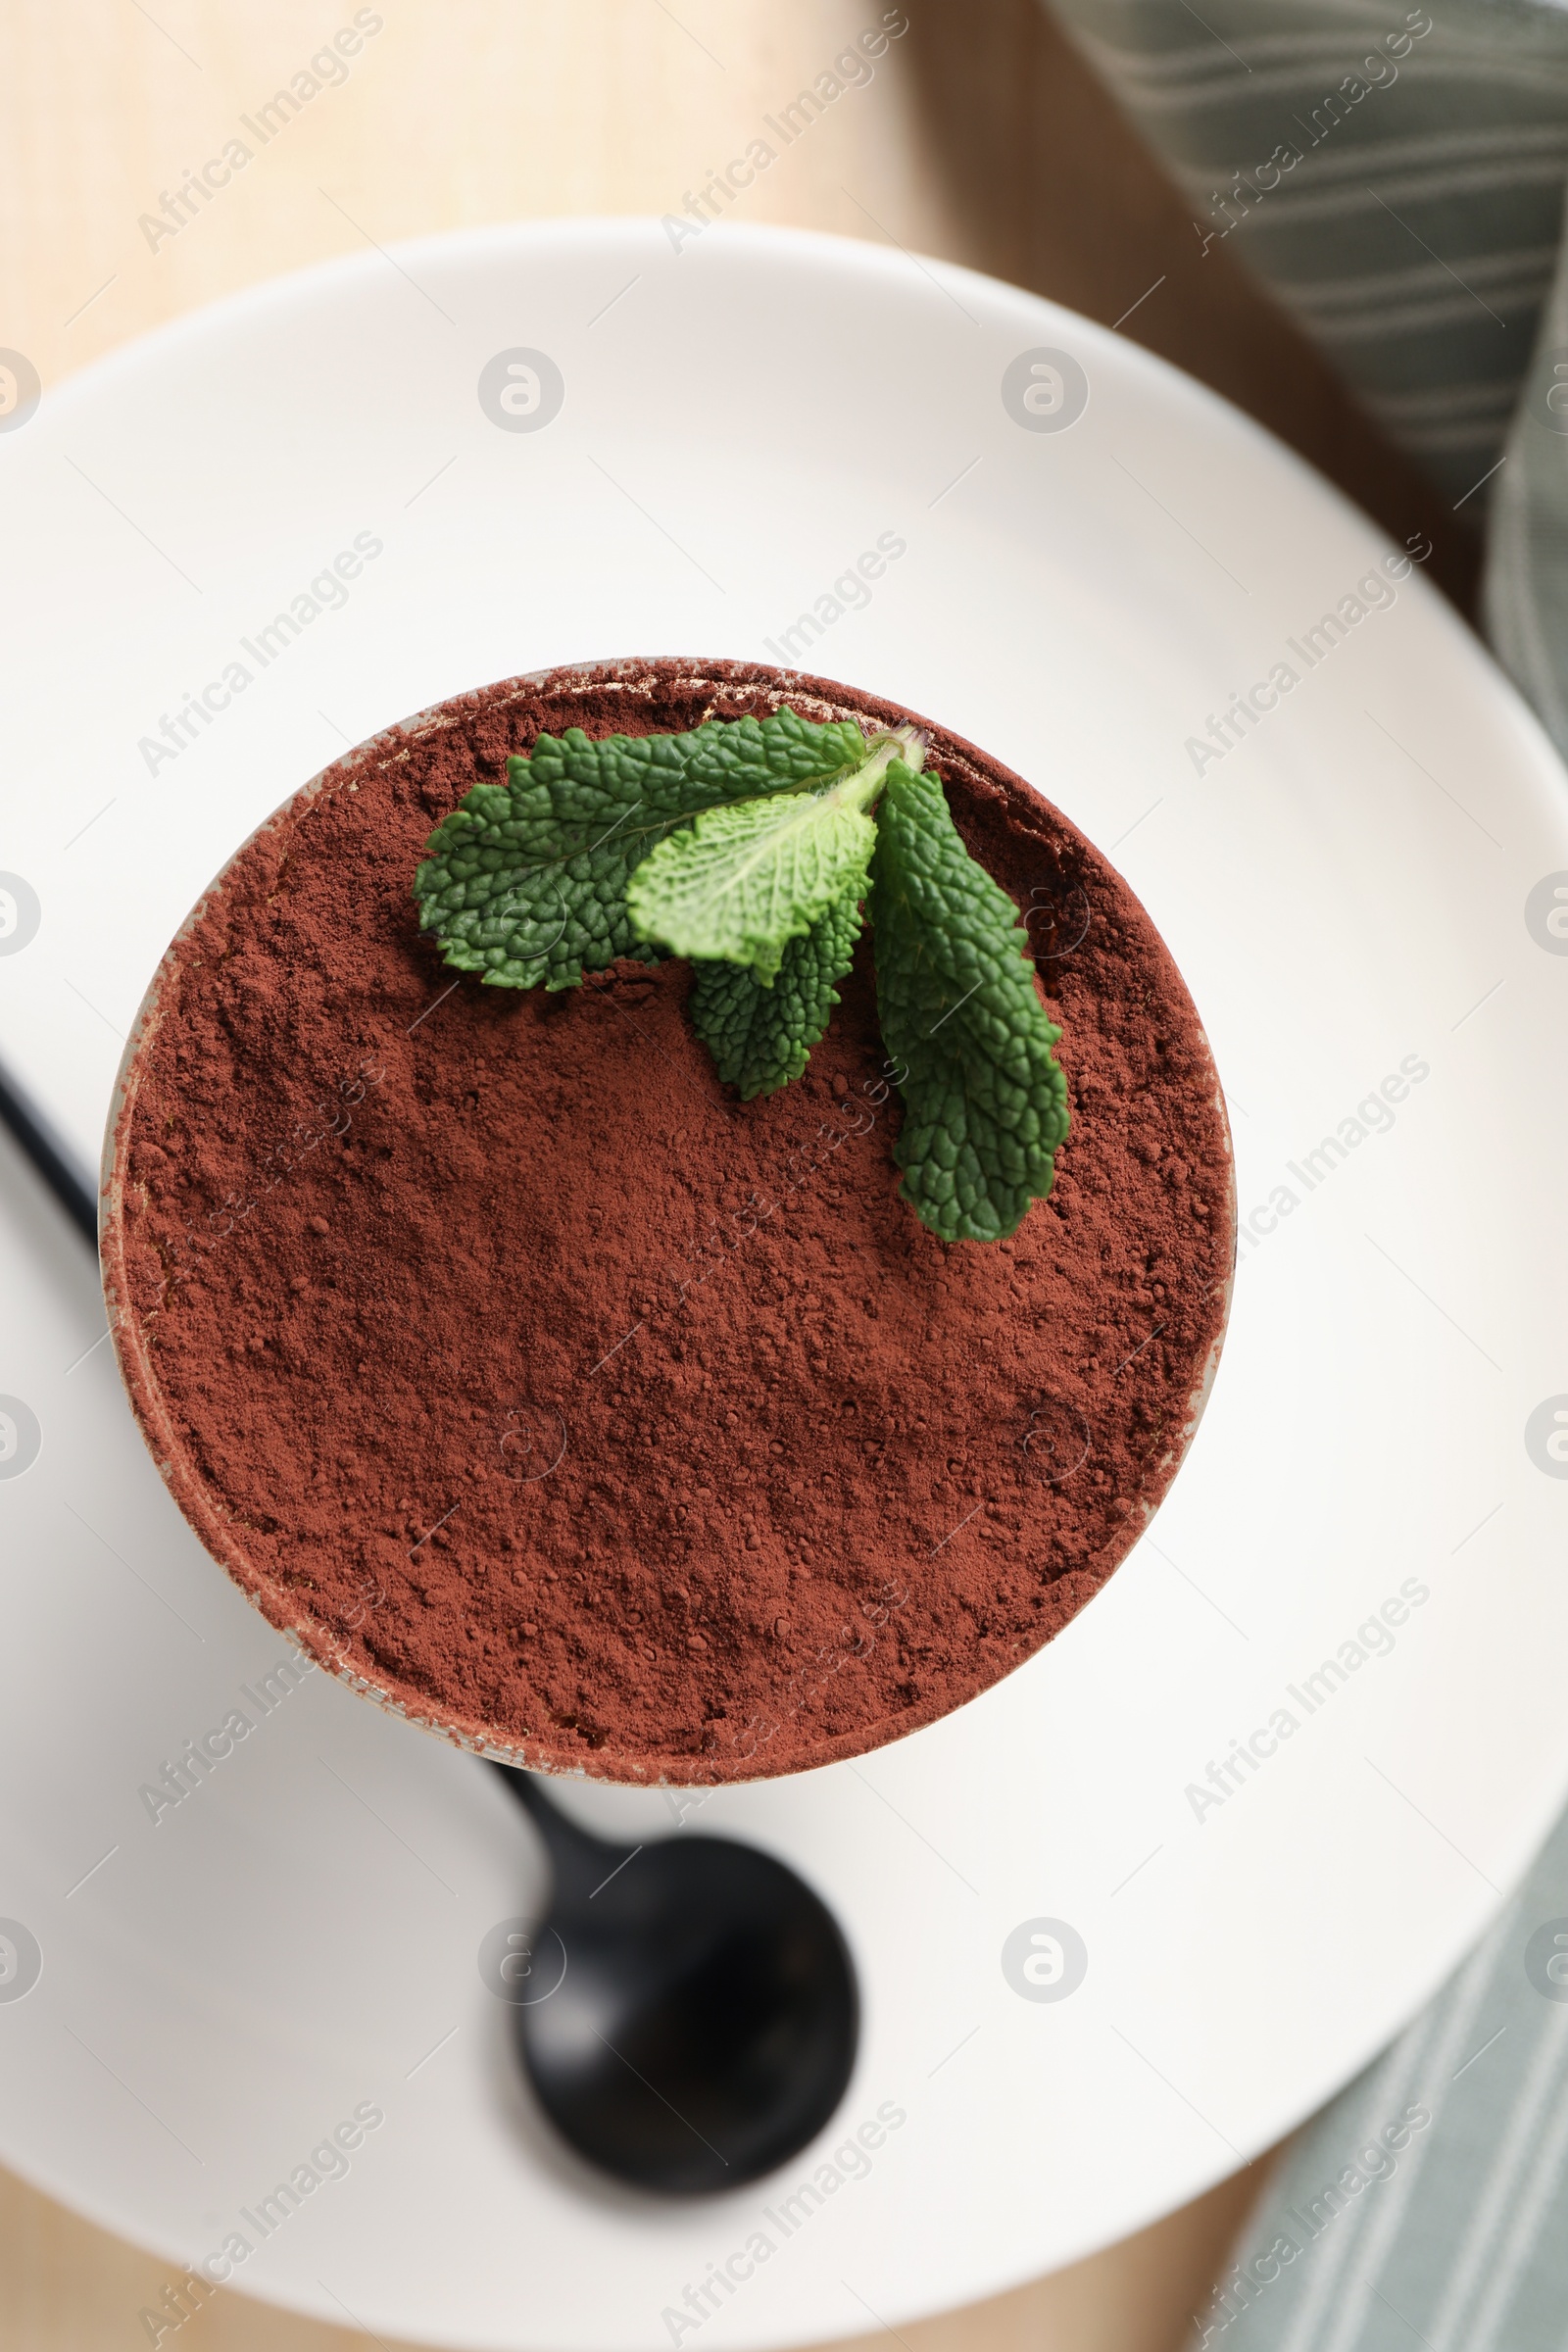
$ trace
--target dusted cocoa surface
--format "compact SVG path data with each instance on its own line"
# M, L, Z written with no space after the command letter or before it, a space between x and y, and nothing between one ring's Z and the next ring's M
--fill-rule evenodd
M1229 1142L1206 1046L1173 962L1127 887L1054 808L971 747L933 728L930 754L967 845L1028 911L1074 1119L1053 1190L1008 1243L942 1245L898 1201L868 936L805 1080L751 1105L727 1098L683 1017L688 966L617 967L577 991L514 993L453 978L418 933L409 884L431 826L543 729L645 732L777 707L896 723L909 713L824 681L746 664L659 662L512 681L456 700L343 759L247 845L172 950L143 1028L115 1140L103 1254L121 1359L155 1454L197 1532L274 1623L416 1720L520 1760L620 1779L706 1782L805 1768L895 1739L973 1696L1049 1640L1104 1582L1170 1481L1221 1331L1234 1250Z

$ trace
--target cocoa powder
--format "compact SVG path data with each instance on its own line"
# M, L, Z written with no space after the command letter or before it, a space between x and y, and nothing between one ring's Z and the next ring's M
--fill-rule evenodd
M1229 1142L1207 1048L1178 971L1127 886L1059 813L975 748L933 727L930 754L967 845L1027 912L1073 1109L1053 1194L1004 1244L943 1246L895 1196L898 1113L876 1023L869 935L805 1079L746 1106L726 1095L683 1016L689 967L620 965L575 991L515 993L456 979L418 933L409 884L431 826L543 730L652 732L778 707L894 724L910 714L830 683L744 664L660 662L513 681L457 700L342 760L248 844L171 951L145 1020L116 1137L104 1263L122 1366L154 1450L197 1532L276 1626L416 1720L517 1760L621 1779L710 1782L795 1770L860 1751L928 1722L993 1684L1060 1629L1123 1558L1173 1475L1221 1335L1234 1250Z

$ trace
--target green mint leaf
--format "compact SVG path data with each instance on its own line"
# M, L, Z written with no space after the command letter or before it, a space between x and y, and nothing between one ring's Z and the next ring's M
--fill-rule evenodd
M824 789L735 804L710 810L654 849L633 876L626 902L634 928L678 956L749 965L763 987L772 984L788 942L804 936L832 906L862 895L877 832L867 811L899 751L910 748L911 730L860 747L860 762Z
M693 826L660 844L638 869L628 889L628 912L637 931L684 956L723 960L752 970L761 986L771 985L789 941L804 936L828 907L852 894L858 903L863 892L876 830L867 813L841 801L836 785L826 793L737 805L705 813Z
M854 721L816 724L785 708L763 719L710 721L687 733L591 740L578 728L560 738L541 736L528 757L509 760L507 785L476 785L431 836L414 883L422 929L434 933L451 967L479 972L488 985L562 989L626 956L656 962L662 954L635 925L625 906L630 877L656 845L706 809L809 787L866 760L866 739Z
M887 1051L905 1061L905 1118L895 1152L904 1196L924 1223L944 1241L1002 1239L1015 1232L1032 1201L1048 1196L1055 1152L1069 1130L1065 1078L1052 1054L1061 1031L1049 1020L1036 993L1026 938L1012 901L969 856L953 822L939 780L896 760L888 771L878 821L870 893L880 1022Z
M849 971L861 923L858 890L821 914L806 933L787 942L775 980L765 988L749 968L725 961L699 961L695 965L687 1011L696 1031L710 1050L721 1082L737 1087L743 1101L777 1090L804 1073L811 1049L821 1040L839 997L836 984Z

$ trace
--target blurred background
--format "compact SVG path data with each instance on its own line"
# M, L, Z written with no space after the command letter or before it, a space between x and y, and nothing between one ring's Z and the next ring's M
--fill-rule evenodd
M850 90L746 192L743 216L882 244L971 266L1072 306L1186 368L1272 427L1401 540L1423 529L1435 543L1430 574L1466 611L1473 600L1479 550L1471 529L1354 407L1318 356L1220 247L1203 254L1189 210L1036 0L911 0L906 18L870 0L803 0L787 11L753 0L381 0L352 67L266 142L249 167L173 233L153 220L168 197L354 13L342 0L275 0L266 11L201 0L11 0L0 18L0 215L5 289L0 343L28 353L48 387L140 333L249 285L330 257L481 222L563 216L671 213L867 25L907 22L867 82ZM1170 2352L1187 2340L1263 2176L1256 2166L1188 2210L1078 2268L987 2305L899 2333L906 2350ZM161 2340L140 2314L163 2298L168 2266L107 2237L0 2173L0 2352L52 2352ZM308 2352L368 2339L298 2321L225 2291L177 2328L181 2346ZM887 352L890 397L919 355Z

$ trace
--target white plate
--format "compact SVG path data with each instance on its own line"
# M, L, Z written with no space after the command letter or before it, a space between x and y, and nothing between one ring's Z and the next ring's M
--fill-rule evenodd
M695 2208L609 2194L560 2159L517 2092L476 1947L535 1886L528 1833L481 1769L314 1676L157 1827L137 1791L183 1741L220 1723L280 1647L187 1535L140 1446L103 1346L88 1269L40 1246L15 1181L0 1237L0 1381L40 1422L36 1466L0 1484L4 1831L0 1908L38 1939L42 1979L0 2014L0 2156L96 2220L183 2260L249 2236L237 2284L320 2316L461 2346L764 2345L858 2331L988 2294L1137 2228L1257 2152L1343 2082L1441 1979L1523 1867L1568 1787L1562 1483L1531 1459L1526 1419L1568 1386L1568 1268L1559 1242L1568 1099L1558 1080L1568 960L1526 898L1568 864L1564 779L1538 727L1418 569L1311 668L1286 649L1389 555L1376 530L1259 429L1137 348L1010 288L849 242L713 230L676 255L656 223L471 233L324 269L225 304L89 370L0 445L6 695L1 865L32 884L42 924L0 967L4 1047L84 1160L92 1160L123 1033L168 936L244 833L345 744L466 685L562 660L660 651L758 657L887 532L906 544L861 607L825 621L809 664L928 711L1011 762L1117 858L1182 963L1229 1089L1250 1235L1211 1409L1152 1536L1054 1646L958 1715L859 1764L713 1796L697 1818L788 1854L838 1907L864 1973L867 2029L841 2125L774 2182ZM560 367L565 405L542 430L500 430L479 406L480 369L519 346ZM1001 1960L1013 1930L1046 1917L1077 1930L1089 1968L1067 1999L1020 1998ZM1086 371L1088 410L1060 430L1026 428L1003 402L1004 370L1044 347ZM269 2237L240 2220L364 2101L386 2119ZM382 551L265 669L239 650L363 532ZM150 773L138 742L237 657L257 673L198 740ZM1302 679L1227 757L1196 766L1187 740L1283 659ZM1424 1594L1312 1710L1292 1693L1405 1588ZM1312 1184L1297 1170L1400 1066L1424 1075ZM1208 1808L1188 1791L1283 1706L1298 1726ZM905 2121L780 2218L780 2202L887 2102ZM660 1793L587 1791L583 1813L652 1835L675 1823ZM735 2255L699 2327L664 2316Z

